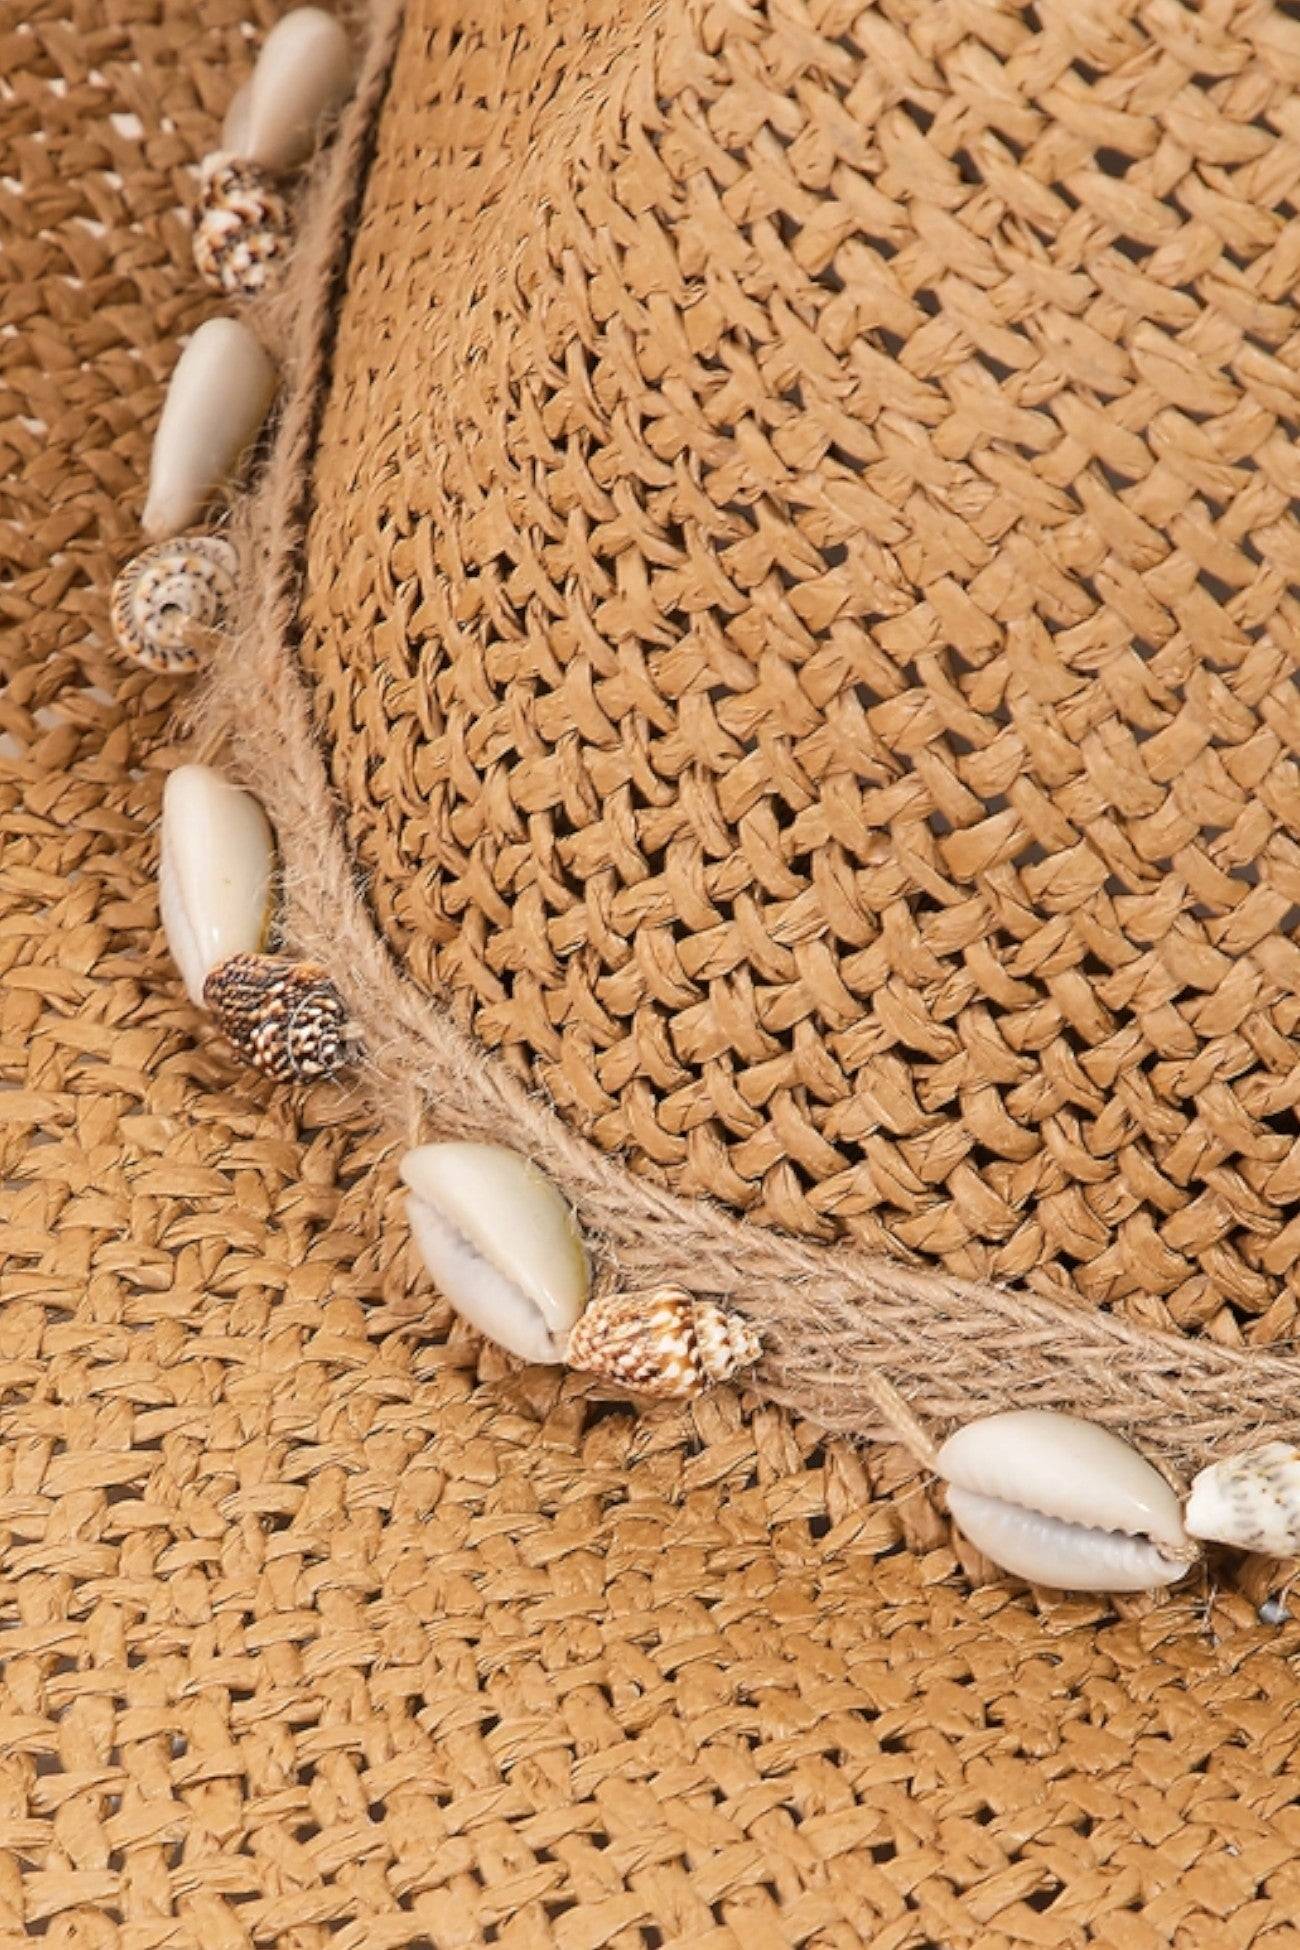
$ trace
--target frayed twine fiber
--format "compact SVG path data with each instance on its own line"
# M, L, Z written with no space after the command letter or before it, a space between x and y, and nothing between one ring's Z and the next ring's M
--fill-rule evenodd
M326 594L334 560L308 554L322 422L332 390L349 382L333 369L340 312L373 143L403 140L380 119L403 16L391 5L377 13L361 90L316 185L288 290L258 315L285 358L285 400L270 464L240 523L246 549L258 562L243 630L206 685L198 713L201 737L228 750L236 772L262 796L279 834L285 863L288 935L297 949L331 968L368 1043L368 1085L396 1144L451 1136L506 1144L536 1159L572 1199L607 1277L625 1287L675 1282L703 1294L724 1294L761 1328L767 1351L758 1386L836 1432L897 1435L924 1461L949 1425L1013 1405L1067 1409L1121 1429L1173 1470L1191 1470L1227 1441L1238 1447L1256 1430L1286 1434L1295 1424L1296 1367L1286 1355L1165 1334L1049 1296L956 1278L745 1221L703 1198L683 1196L586 1142L525 1077L495 1058L402 970L374 915L375 885L353 857L354 808L341 802L315 717L317 684L300 659L305 611ZM364 489L365 454L336 456L347 478L353 533L381 580L377 611L400 637L409 624L410 604L400 587L381 582L392 563ZM380 801L401 794L412 832L420 828L424 790L379 743L362 755ZM386 343L377 355L402 368L410 400L427 379L406 343ZM405 461L407 497L419 498L425 471L441 464L412 441ZM370 611L363 631L353 628L349 653L362 668L373 654ZM370 673L382 719L392 682L372 661ZM978 340L978 312L962 314L954 285L954 314ZM419 9L407 16L413 59L419 59ZM573 159L561 142L557 168ZM630 244L626 275L638 275ZM963 716L955 695L944 708Z

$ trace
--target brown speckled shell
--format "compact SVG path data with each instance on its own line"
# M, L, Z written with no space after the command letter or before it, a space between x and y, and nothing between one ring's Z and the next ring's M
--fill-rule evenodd
M251 299L261 295L282 271L292 245L292 221L288 202L273 186L269 173L254 162L223 154L213 154L204 159L195 216L193 246L195 264L206 283L230 298Z
M731 1376L760 1359L761 1343L755 1328L740 1315L672 1286L635 1294L611 1294L593 1301L572 1330L565 1356L569 1366L604 1379L634 1394L661 1399L685 1399Z
M151 670L170 675L191 674L199 668L218 643L229 616L237 586L239 555L233 544L219 536L183 536L155 544L134 557L114 582L110 605L111 624L117 645L134 661Z
M326 970L318 964L251 952L230 957L211 972L204 985L204 1002L225 1037L248 1062L275 1081L305 1083L331 1077L356 1059L357 1051L344 1002Z

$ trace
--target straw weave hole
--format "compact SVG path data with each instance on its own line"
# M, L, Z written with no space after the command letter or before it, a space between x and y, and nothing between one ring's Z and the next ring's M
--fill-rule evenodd
M1269 4L962 9L816 3L802 17L685 5L482 24L411 6L356 238L315 469L300 652L355 856L383 933L410 973L599 1145L673 1188L721 1199L760 1222L1076 1295L1150 1325L1265 1342L1296 1333L1300 967L1296 660L1297 146L1288 105L1300 75L1300 22Z

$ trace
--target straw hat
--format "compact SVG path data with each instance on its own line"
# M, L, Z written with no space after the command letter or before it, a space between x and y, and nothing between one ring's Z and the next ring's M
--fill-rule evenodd
M223 305L196 282L185 205L251 52L240 9L50 5L5 36L4 594L0 878L6 1102L3 1303L5 1929L70 1945L849 1945L1284 1945L1294 1940L1295 1633L1274 1564L1238 1557L1155 1598L1060 1598L997 1578L949 1525L926 1459L956 1423L1009 1404L1069 1408L1126 1432L1171 1479L1288 1426L1294 1320L1295 773L1293 116L1300 29L1279 7L668 9L455 21L423 0L371 22L355 98L304 202L289 283L247 315L283 371L275 443L238 518L245 617L198 696L113 656L107 595L138 542L151 436L180 339ZM413 1251L395 1170L404 1147L441 1136L501 1140L540 1162L576 1208L602 1281L722 1295L764 1339L754 1383L640 1411L561 1368L520 1367L456 1324ZM259 791L281 844L287 946L327 966L364 1038L365 1061L340 1081L286 1089L241 1066L184 995L157 928L155 835L163 777L196 743Z

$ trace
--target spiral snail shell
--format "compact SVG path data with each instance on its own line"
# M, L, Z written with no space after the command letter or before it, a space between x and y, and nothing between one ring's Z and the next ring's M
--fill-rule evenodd
M1300 1450L1291 1441L1275 1440L1246 1452L1225 1458L1203 1469L1192 1482L1185 1509L1185 1526L1191 1536L1228 1544L1241 1550L1281 1557L1300 1556Z
M564 1356L569 1366L633 1393L656 1399L688 1399L752 1366L762 1355L761 1339L752 1324L741 1315L672 1285L641 1292L607 1294L593 1301L573 1327Z
M219 963L206 977L202 997L212 1017L236 1051L262 1073L278 1082L304 1083L335 1077L358 1053L342 997L322 965L258 952L241 952Z
M113 585L110 614L114 638L126 655L147 669L169 675L193 674L213 650L227 624L237 585L238 555L234 545L223 537L199 535L160 542L135 555Z
M288 201L273 187L269 172L260 164L219 152L203 158L193 237L195 266L206 283L230 298L253 299L267 289L286 262L291 244L291 219Z

